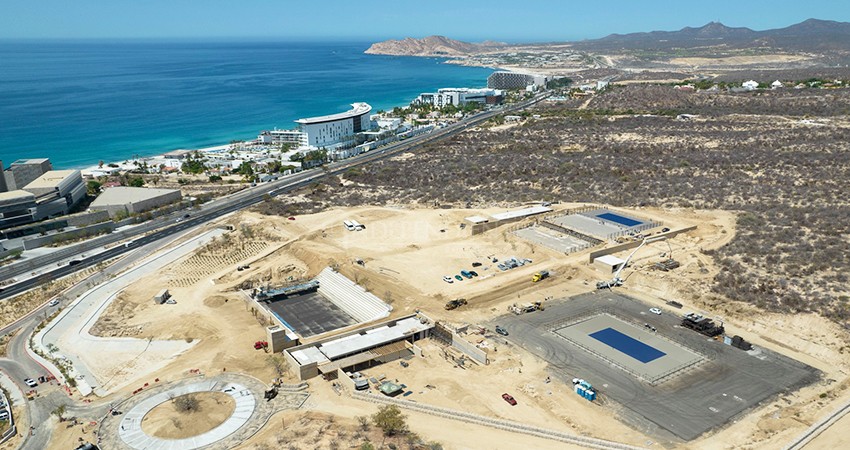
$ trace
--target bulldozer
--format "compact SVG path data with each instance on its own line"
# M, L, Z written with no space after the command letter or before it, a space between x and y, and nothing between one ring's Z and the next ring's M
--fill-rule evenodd
M455 299L448 302L444 305L445 310L453 310L458 308L459 307L467 304L467 302L465 298L458 298L460 299Z

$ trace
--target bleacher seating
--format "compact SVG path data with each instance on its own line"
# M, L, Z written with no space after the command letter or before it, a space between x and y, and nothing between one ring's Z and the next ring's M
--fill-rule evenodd
M360 323L367 322L387 317L392 310L392 307L351 280L328 267L323 270L315 279L320 282L318 292Z

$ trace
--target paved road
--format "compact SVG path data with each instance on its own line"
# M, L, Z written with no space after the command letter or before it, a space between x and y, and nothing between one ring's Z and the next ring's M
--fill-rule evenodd
M31 435L26 440L21 450L40 450L46 448L51 436L52 430L50 415L59 405L66 405L66 417L77 417L89 419L98 419L108 412L109 402L102 402L98 404L78 404L60 388L45 386L35 388L41 395L26 405L26 409L30 424L36 424ZM37 326L45 319L45 313L50 314L56 309L43 306L21 321L0 329L0 335L9 333L17 329L17 334L8 342L6 358L0 358L0 370L4 371L16 384L23 393L30 390L22 381L26 378L36 378L41 375L47 375L48 371L29 356L24 347ZM122 258L101 272L85 280L97 284L125 269L136 261L142 259L160 249L163 243L155 242L143 247L135 249L131 258ZM63 303L68 303L88 289L85 283L80 283L63 293ZM28 430L21 430L22 434Z
M132 231L138 234L151 233L135 239L128 245L119 245L98 254L79 259L79 263L52 270L35 279L24 280L16 284L4 287L0 294L1 300L33 288L46 280L57 279L91 266L131 253L129 258L123 258L66 291L60 298L63 306L87 290L87 283L97 284L161 247L163 239L179 234L224 215L247 207L264 200L267 195L274 196L298 189L329 175L337 175L353 167L382 160L401 152L412 150L426 143L453 136L498 115L526 108L548 97L548 92L529 100L509 107L478 114L462 122L339 162L328 164L325 168L304 171L275 182L266 183L211 202L190 213L191 217L178 223L174 220L186 213L181 212L134 227ZM35 424L32 435L25 440L22 449L42 449L47 447L52 431L49 419L50 413L63 403L70 413L83 417L96 417L106 413L109 407L105 402L97 405L74 403L62 390L54 390L27 404L30 423ZM0 330L0 334L7 334L19 329L18 334L7 345L7 359L0 359L0 370L5 370L21 387L23 378L46 374L46 370L26 353L25 346L34 329L52 309L44 305L27 316ZM2 268L1 276L6 279L33 271L33 266L15 264ZM73 255L73 249L44 255L39 262L46 266ZM71 247L81 254L91 250L91 241ZM114 233L104 237L116 242L127 237L127 233ZM94 239L100 245L104 245L101 240Z
M151 233L136 239L129 245L119 245L89 257L76 259L75 265L67 265L44 273L37 277L23 280L0 289L0 300L22 293L48 280L54 280L126 253L134 247L155 241L217 218L228 213L240 210L262 201L268 196L277 196L306 186L326 176L340 174L350 168L382 160L404 151L409 151L429 142L448 137L480 124L493 117L528 107L548 97L550 93L544 93L524 102L504 108L480 113L447 127L341 161L328 164L322 169L313 169L297 173L280 180L262 184L216 200L191 213L192 217L175 223L175 218L182 217L186 211L177 212L119 233L114 233L79 244L71 248L38 257L39 265L48 266L74 255L74 248L79 249L79 254L92 250L92 242L100 246L119 241L128 237ZM28 273L34 269L29 261L0 268L0 277L8 279Z

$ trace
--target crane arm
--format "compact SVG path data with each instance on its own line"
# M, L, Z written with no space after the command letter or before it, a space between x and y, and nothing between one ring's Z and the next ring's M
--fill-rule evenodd
M659 237L649 238L644 239L640 245L632 251L625 261L621 266L615 273L613 277L614 281L618 280L621 273L625 268L628 264L637 251L641 249L644 245L661 240L666 239L666 237L660 236Z

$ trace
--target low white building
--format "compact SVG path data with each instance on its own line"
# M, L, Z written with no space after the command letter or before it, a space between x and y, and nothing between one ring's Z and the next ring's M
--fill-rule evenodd
M129 213L141 213L162 206L177 202L182 199L182 194L179 190L167 189L158 189L138 187L117 186L105 189L88 207L92 210L103 210L108 212L110 217L114 217L120 212Z
M612 274L621 268L625 262L624 260L613 255L604 255L598 257L594 259L593 263L596 268L607 274Z
M308 137L306 133L298 130L279 130L275 129L263 131L258 135L257 142L264 144L291 144L298 147L307 145Z
M372 116L372 120L378 128L389 130L395 130L399 128L402 124L402 118L390 117Z
M434 93L421 93L413 103L418 104L430 104L436 107L441 108L448 105L461 106L471 102L485 104L499 104L503 99L503 95L502 90L486 88L482 89L460 88L443 88Z
M754 90L758 88L759 84L759 83L753 80L750 80L743 83L742 82L742 87L747 90Z
M777 80L770 84L772 89L777 89L782 88L784 87L783 83L778 80Z

